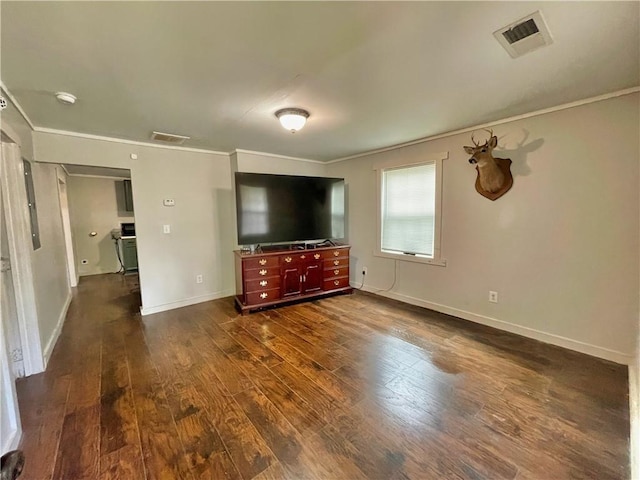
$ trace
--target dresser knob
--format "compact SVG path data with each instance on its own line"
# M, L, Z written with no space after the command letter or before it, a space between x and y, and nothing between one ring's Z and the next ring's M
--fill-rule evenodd
M268 282L269 281L264 280L259 282L260 286L264 287L267 286Z
M265 259L260 259L259 261L260 265L264 265L263 266L267 263L267 260Z
M334 260L334 265L339 265L340 263L340 261L338 260Z
M268 297L268 294L265 292L264 292L260 294L260 296L263 300L264 299Z
M316 260L320 258L320 254L317 254L317 252L314 256L314 257Z
M334 285L338 286L340 282L339 280L335 280L334 283Z
M301 255L300 257L301 259L305 259L307 257L305 255Z
M259 274L263 276L267 274L267 270L265 269L263 269L259 271Z
M340 271L341 270L336 269L335 271L334 269L334 275L338 275Z
M338 257L340 253L339 251L335 251L334 250L333 255L337 257L337 255Z
M284 260L285 262L290 263L292 260L292 258L290 257L286 257Z

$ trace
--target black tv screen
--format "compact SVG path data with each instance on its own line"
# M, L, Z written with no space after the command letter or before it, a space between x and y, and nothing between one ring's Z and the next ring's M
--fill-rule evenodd
M238 245L295 242L344 238L345 209L344 178L334 178L279 175L236 172L235 178Z

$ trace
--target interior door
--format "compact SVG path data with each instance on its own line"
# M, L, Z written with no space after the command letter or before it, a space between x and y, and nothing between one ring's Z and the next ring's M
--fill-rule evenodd
M6 219L4 208L0 208L0 268L1 284L2 322L5 333L8 361L9 359L9 366L14 378L24 377L25 373L21 340L19 328L15 297L15 292L7 232ZM0 206L3 206L1 199Z
M0 276L0 289L2 293L0 304L0 437L0 455L16 448L21 437L21 426L15 384L15 375L10 368L18 369L15 362L9 361L9 350L7 332L18 325L15 306L15 298L6 298L12 291L11 270L7 267L11 264L3 258L2 265L2 272ZM2 245L2 256L5 257L6 230L2 195L0 195L0 233ZM11 285L7 286L7 281L11 281ZM21 372L24 376L24 368Z

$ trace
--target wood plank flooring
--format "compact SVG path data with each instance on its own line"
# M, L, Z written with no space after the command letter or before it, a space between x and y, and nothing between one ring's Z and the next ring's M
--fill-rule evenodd
M21 447L27 456L22 480L65 479L257 479L621 479L629 477L629 424L627 368L426 310L360 292L243 316L236 314L232 297L141 318L136 278L112 274L82 278L46 373L17 381L24 432Z

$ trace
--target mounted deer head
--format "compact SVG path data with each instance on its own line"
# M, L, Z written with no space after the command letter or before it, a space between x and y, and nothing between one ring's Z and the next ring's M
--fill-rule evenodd
M513 180L510 170L511 160L509 159L494 158L492 154L493 149L497 146L497 137L493 135L493 130L487 130L491 137L483 144L479 144L475 139L472 132L471 139L475 146L464 146L465 152L471 155L469 163L476 165L477 174L476 185L476 190L482 195L492 200L499 198L511 188Z

